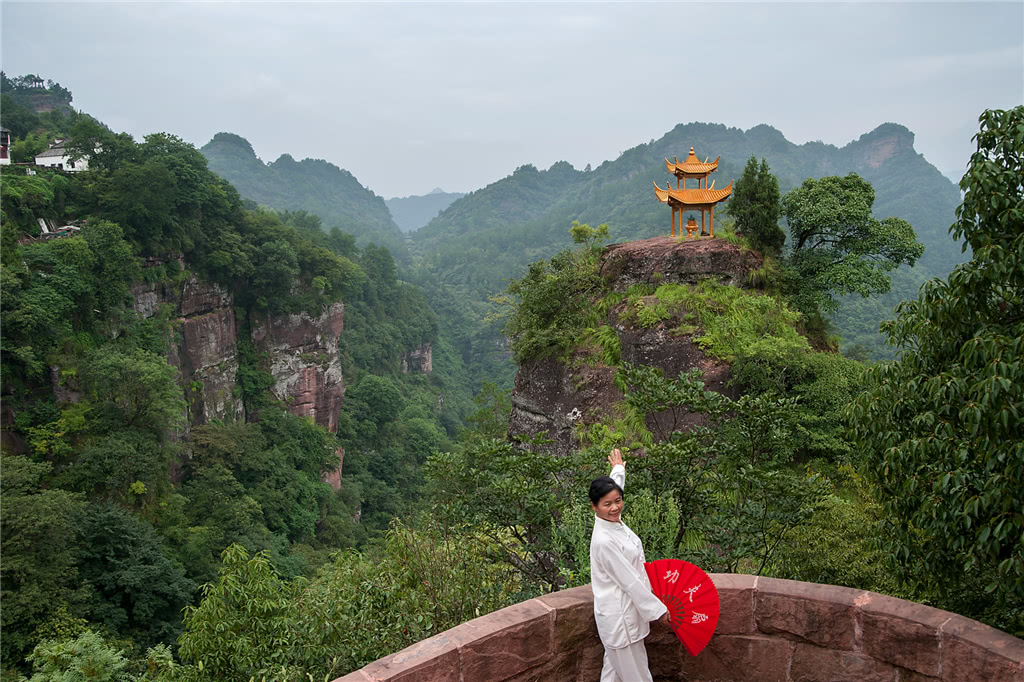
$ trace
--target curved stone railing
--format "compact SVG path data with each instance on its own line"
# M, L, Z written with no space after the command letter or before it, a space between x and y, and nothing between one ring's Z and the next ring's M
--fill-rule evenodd
M709 646L696 657L690 657L667 626L654 623L646 644L652 672L657 680L736 682L896 682L935 680L951 682L1021 682L1024 678L1024 641L970 619L922 605L862 590L743 575L711 574L721 599L721 617ZM538 597L467 622L375 662L335 682L597 682L604 653L594 625L591 587L585 586Z

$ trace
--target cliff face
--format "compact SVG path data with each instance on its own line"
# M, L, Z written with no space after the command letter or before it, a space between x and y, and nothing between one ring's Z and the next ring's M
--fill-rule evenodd
M886 123L849 144L844 149L857 169L861 170L881 168L886 162L897 156L909 152L914 154L914 133L902 125L891 123Z
M133 288L134 308L143 317L152 317L164 306L171 306L171 317L177 321L177 329L167 348L169 362L179 370L179 382L188 401L187 425L196 426L215 420L234 421L246 418L242 400L234 394L238 367L238 335L233 296L219 285L198 280L192 277L180 284L160 283L139 283ZM271 390L293 415L306 416L333 433L337 428L337 418L345 391L337 342L343 327L344 305L340 302L332 305L318 317L303 314L259 316L250 320L251 338L268 360L267 368L276 380ZM325 473L324 479L337 490L340 486L343 451L338 449L338 470Z
M411 372L428 374L432 373L432 344L423 344L401 356L401 371L406 374Z
M179 369L179 379L188 401L188 425L201 425L213 420L231 421L244 418L243 402L234 395L235 377L238 369L236 328L232 295L218 285L199 281L194 277L177 286L162 282L154 284L139 283L133 289L135 310L144 317L152 317L163 304L173 306L172 316L180 325L178 332L168 345L168 357L171 364Z
M550 357L526 362L516 373L509 430L510 437L531 437L544 434L554 442L548 449L554 454L563 455L580 446L575 429L611 415L624 396L614 383L616 370L595 360L595 349L580 346L566 364ZM678 242L670 236L608 246L602 257L602 274L615 291L624 291L638 282L656 286L667 283L695 284L703 279L714 278L725 284L739 286L745 283L747 273L761 266L761 257L753 251L743 251L722 239ZM702 333L698 326L690 334L677 331L684 320L674 317L650 327L636 326L623 312L627 304L623 302L609 311L606 322L619 338L621 362L658 367L670 378L695 367L702 369L707 389L730 394L726 384L731 377L729 364L707 355L693 340ZM667 417L663 415L647 415L649 427ZM696 415L682 419L682 428L699 422Z
M272 390L276 397L286 402L292 414L311 417L315 422L333 433L337 428L337 418L344 392L344 386L337 342L343 327L344 306L341 302L331 305L320 317L314 318L304 313L253 319L251 332L254 343L270 357L270 371L276 381Z

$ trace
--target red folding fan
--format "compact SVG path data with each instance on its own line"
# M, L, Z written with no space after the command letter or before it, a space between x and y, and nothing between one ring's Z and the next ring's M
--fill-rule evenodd
M696 656L709 642L715 630L720 613L718 593L712 581L702 569L686 561L675 559L664 559L644 564L654 593L668 607L671 627L692 656Z

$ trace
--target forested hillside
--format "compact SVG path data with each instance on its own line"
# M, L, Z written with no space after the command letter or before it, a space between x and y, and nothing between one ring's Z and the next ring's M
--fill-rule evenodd
M887 123L840 149L820 142L796 145L787 141L780 132L764 124L746 131L714 124L694 123L678 126L660 139L636 147L590 171L576 171L563 161L545 172L526 165L512 175L460 199L413 235L413 249L419 262L418 273L426 282L433 278L450 286L476 305L503 288L507 278L520 275L530 261L549 256L568 245L567 227L573 220L593 224L609 223L613 241L629 241L669 232L669 211L653 197L652 181L663 185L668 179L663 159L684 158L692 145L700 156L723 157L718 170L712 177L720 188L739 177L749 156L766 159L783 193L798 186L805 178L856 172L875 185L875 214L880 217L896 216L910 221L927 250L917 266L894 274L892 294L868 300L856 299L845 302L835 320L846 345L860 344L869 348L877 358L888 357L878 332L878 322L889 317L896 302L914 296L924 278L944 275L965 257L947 233L960 197L956 187L913 149L913 134L902 126Z
M956 611L1019 635L1024 632L1020 408L1024 384L1022 298L1024 108L984 114L960 209L958 191L914 152L908 130L888 123L842 149L816 143L795 146L766 125L745 132L705 123L684 125L593 170L528 166L453 203L406 243L381 200L344 171L323 161L261 163L243 138L221 132L203 151L166 132L138 141L70 108L37 113L6 92L39 82L5 78L0 119L22 155L64 136L73 155L89 157L89 170L75 173L22 165L0 167L0 398L0 626L0 679L101 679L162 682L331 679L460 623L543 592L588 582L591 511L582 494L614 446L625 450L631 473L627 522L643 538L650 560L675 555L706 567L876 590ZM723 157L717 184L752 175L780 184L796 247L781 253L754 246L739 203L713 239L678 241L665 236L669 214L651 195L651 181L666 182L663 157L684 156L691 147ZM970 260L902 306L886 333L907 353L872 367L838 353L821 314L841 292L878 290L898 263L919 262L907 276L897 271L892 295L968 256ZM844 309L852 340L876 315L859 301ZM971 245L965 257L945 229L956 219L953 236ZM70 91L49 83L49 94L71 102ZM237 174L243 192L217 173Z
M321 159L304 159L298 162L286 153L268 165L257 158L250 144L242 137L229 133L219 133L199 150L206 156L211 170L232 183L243 197L278 210L305 210L320 217L324 224L354 235L359 246L372 242L388 248L396 260L405 261L407 257L404 237L388 211L383 199L364 187L347 171Z
M141 142L113 132L83 113L36 117L14 144L68 135L75 153L90 156L89 172L2 167L2 469L2 668L8 680L41 640L100 636L121 646L144 671L146 650L162 661L184 629L183 608L200 604L201 586L216 579L227 547L266 558L283 579L315 575L340 549L353 552L337 570L361 570L377 561L368 554L395 517L414 513L423 481L422 464L434 450L450 448L473 406L462 357L438 335L438 318L416 288L399 280L396 263L386 248L367 244L303 211L278 211L244 202L234 187L210 171L201 152L172 135L157 132ZM116 672L124 659L111 655L101 664ZM346 395L340 408L326 395Z
M440 188L436 188L426 195L418 196L397 197L385 200L385 202L394 220L403 232L409 232L414 231L425 225L453 202L466 195L463 193L452 193L444 192Z

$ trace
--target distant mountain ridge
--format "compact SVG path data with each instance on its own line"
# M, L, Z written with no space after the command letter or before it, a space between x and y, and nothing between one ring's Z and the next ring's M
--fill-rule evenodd
M207 159L211 170L232 183L243 197L278 210L305 210L321 217L325 228L335 227L355 236L360 244L371 242L386 246L398 261L408 260L404 237L392 217L383 199L365 187L349 172L327 161L316 159L297 160L285 153L272 163L266 164L257 157L251 145L246 139L234 134L221 132L200 149Z
M436 188L426 195L416 195L386 199L385 203L392 217L401 230L406 233L414 231L425 225L453 202L463 197L465 193L451 193L445 192L439 188Z
M678 125L659 139L633 148L590 171L578 171L563 161L542 172L528 164L509 176L461 198L413 235L411 247L425 269L435 271L442 282L457 286L466 281L468 296L473 290L484 296L502 289L508 278L520 276L529 263L571 245L567 231L573 219L592 224L609 223L613 241L628 241L669 233L669 211L654 198L652 181L663 185L669 179L663 159L685 158L692 145L700 158L722 156L718 171L712 176L720 187L739 177L748 157L766 158L784 193L809 178L857 172L876 187L875 211L879 217L896 216L910 221L927 250L916 268L894 273L892 294L870 300L853 299L836 318L846 343L861 343L885 354L877 329L878 321L890 317L895 302L914 296L924 278L946 275L955 264L967 259L947 233L961 196L957 187L913 149L914 134L902 125L887 122L841 148L815 141L796 146L775 128L762 124L745 131L719 124L693 123Z

